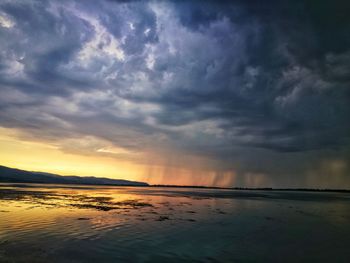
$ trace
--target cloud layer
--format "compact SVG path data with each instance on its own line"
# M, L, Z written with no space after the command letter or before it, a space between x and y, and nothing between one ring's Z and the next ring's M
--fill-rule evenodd
M201 170L215 172L219 180L223 173L230 173L233 179L224 181L231 185L314 186L329 186L350 185L349 171L350 101L350 23L347 13L348 7L346 1L270 1L263 4L259 1L163 1L2 1L0 7L0 126L20 130L23 139L38 140L57 145L62 151L90 155L105 155L138 163L191 168L197 160Z

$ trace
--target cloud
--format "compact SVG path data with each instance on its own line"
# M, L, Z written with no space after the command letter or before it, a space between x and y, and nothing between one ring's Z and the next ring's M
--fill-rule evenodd
M350 124L347 120L350 113L349 93L350 43L349 33L350 23L343 1L323 2L316 5L311 1L268 1L263 7L259 1L207 1L165 2L121 1L27 1L6 1L0 4L0 126L20 129L27 137L54 142L66 151L75 151L79 147L87 154L113 154L114 150L137 153L126 157L135 162L147 162L148 157L173 153L206 158L212 160L212 168L218 171L235 170L237 179L242 174L259 174L260 181L267 177L265 183L279 182L277 173L289 174L290 166L296 166L295 172L305 174L307 169L299 156L323 164L328 157L348 163L349 157L346 151L349 147ZM90 138L103 143L98 147L81 147L78 137ZM266 160L266 156L281 162L281 169L276 169L276 164ZM190 166L184 159L173 165ZM67 143L67 137L78 143ZM262 162L266 165L255 165Z

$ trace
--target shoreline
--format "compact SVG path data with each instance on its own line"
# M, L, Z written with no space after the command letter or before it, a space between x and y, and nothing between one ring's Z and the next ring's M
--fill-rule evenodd
M149 188L174 188L197 189L205 189L224 190L247 191L279 191L300 192L331 192L350 193L350 189L334 189L302 188L274 188L266 187L256 188L234 187L226 187L204 186L178 185L164 185L160 184L152 185L128 185L106 184L91 184L57 183L35 182L18 182L0 181L0 185L3 184L10 185L19 186L23 185L25 188L28 184L47 185L80 186L90 186L113 187L126 187Z

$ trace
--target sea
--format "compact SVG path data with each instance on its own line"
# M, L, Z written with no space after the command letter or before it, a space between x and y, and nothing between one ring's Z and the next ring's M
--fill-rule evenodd
M21 184L1 183L0 188L0 262L80 262L257 262L350 262L350 192L334 192L239 190L200 188L156 187L131 187L37 184Z

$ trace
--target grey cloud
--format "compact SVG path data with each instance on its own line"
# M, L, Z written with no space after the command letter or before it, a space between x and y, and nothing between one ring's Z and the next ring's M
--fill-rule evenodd
M44 137L57 143L64 137L92 136L132 151L146 152L167 149L210 158L220 164L215 169L236 169L241 174L252 172L270 174L278 174L296 165L295 173L310 170L300 161L303 157L321 162L326 157L348 161L348 154L350 126L347 120L350 113L349 73L350 63L349 35L350 21L345 15L345 2L337 1L333 4L327 1L317 4L312 1L268 1L262 6L261 1L174 1L154 2L132 1L86 1L82 2L62 1L22 1L0 3L1 13L13 21L13 26L0 28L1 47L0 58L0 126L16 127L35 137ZM281 161L281 169L277 169L265 156ZM255 163L266 163L255 169ZM162 138L154 145L155 138Z

